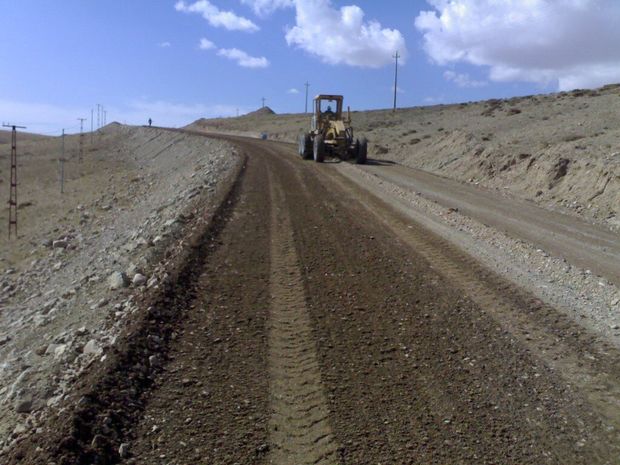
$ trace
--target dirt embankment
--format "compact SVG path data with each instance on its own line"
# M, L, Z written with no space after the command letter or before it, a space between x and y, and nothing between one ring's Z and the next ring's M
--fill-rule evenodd
M358 133L366 135L370 141L370 156L377 159L389 160L469 183L487 187L533 201L545 207L571 213L618 230L620 224L620 85L611 85L597 90L579 90L554 94L448 105L403 109L395 113L388 111L353 112L353 124ZM309 126L309 115L254 115L238 118L199 120L190 126L211 131L258 136L266 131L272 139L295 142L298 134Z
M26 141L19 145L19 239L9 241L4 233L0 237L0 454L35 430L49 412L58 410L87 369L101 363L114 348L123 329L136 318L137 298L157 289L167 281L171 262L188 230L211 209L210 199L214 198L223 180L233 175L241 159L228 143L158 129L109 125L92 139L86 135L86 150L82 162L77 155L78 137L66 137L65 192L60 194L59 175L60 138ZM8 155L7 145L0 145L0 161ZM7 210L0 212L0 224L6 225Z

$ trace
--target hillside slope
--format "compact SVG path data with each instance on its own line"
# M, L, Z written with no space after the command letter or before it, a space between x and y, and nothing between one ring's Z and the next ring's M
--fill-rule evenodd
M530 200L549 208L571 213L616 229L620 227L620 85L611 85L597 90L578 90L570 92L448 105L402 109L395 113L385 110L352 113L353 124L358 134L365 134L370 142L370 157L393 161L468 183L472 183ZM256 136L266 131L271 139L295 142L298 134L309 126L310 115L290 114L249 116L224 119L201 119L189 126L195 129Z

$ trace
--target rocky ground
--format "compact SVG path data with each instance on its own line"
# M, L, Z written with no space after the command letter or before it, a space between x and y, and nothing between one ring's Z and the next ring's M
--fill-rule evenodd
M316 164L299 160L292 145L237 138L206 139L205 134L111 124L92 137L86 135L83 161L78 155L79 136L67 137L64 194L59 185L60 138L20 138L19 240L0 239L0 462L37 464L146 463L306 463L413 463L614 464L617 457L620 422L620 291L612 281L415 191L388 182L371 169L343 163ZM596 90L425 108L354 113L354 126L370 138L372 159L397 162L560 211L617 231L620 194L618 167L620 85ZM293 141L308 122L307 115L274 115L261 110L247 117L196 121L190 129ZM0 137L0 178L6 183L9 147Z
M82 162L78 156L78 136L66 137L65 192L60 194L59 176L60 138L19 138L19 239L8 240L4 233L0 237L0 450L6 450L40 425L48 413L60 406L74 383L89 366L103 362L136 310L135 297L156 288L167 279L167 263L174 255L179 242L202 214L196 207L215 209L215 199L222 180L233 176L241 161L235 150L224 142L150 128L128 127L112 123L91 138L85 135L86 152ZM7 167L10 145L0 145L0 166ZM0 224L7 224L7 210L0 212ZM1 173L5 187L7 170Z
M590 270L570 263L566 258L549 252L528 241L482 223L464 213L427 198L423 193L402 188L388 182L357 166L344 163L338 166L339 171L392 204L404 207L414 221L422 223L425 227L460 247L496 273L529 290L540 299L559 309L573 320L604 338L620 349L620 288L607 277L598 275Z
M603 224L617 231L620 227L620 85L612 85L596 90L577 90L570 92L448 105L401 109L394 113L390 111L352 112L354 130L370 139L370 157L401 163L462 181L495 189L502 195L512 195L535 202L547 208L555 209ZM213 131L257 136L264 132L272 139L295 142L300 131L309 129L310 116L300 114L276 115L261 112L238 118L199 120L190 127Z
M353 463L497 464L614 465L618 458L620 422L620 359L617 349L533 293L509 281L477 259L378 195L367 180L355 180L340 169L347 164L303 162L290 144L231 138L246 160L211 229L197 228L185 242L185 253L172 258L171 278L149 298L152 288L135 298L136 310L117 344L83 375L62 404L64 409L6 455L8 464L28 465L109 463L183 465L198 463L230 464Z

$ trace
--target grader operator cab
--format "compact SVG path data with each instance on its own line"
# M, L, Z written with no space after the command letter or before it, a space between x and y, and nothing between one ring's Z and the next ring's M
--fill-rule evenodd
M314 100L314 113L312 119L310 132L300 134L298 153L304 159L312 159L316 162L323 162L326 155L338 157L343 160L353 160L358 164L366 164L367 156L367 138L355 138L351 124L350 110L348 108L346 118L343 117L343 97L339 95L318 95Z

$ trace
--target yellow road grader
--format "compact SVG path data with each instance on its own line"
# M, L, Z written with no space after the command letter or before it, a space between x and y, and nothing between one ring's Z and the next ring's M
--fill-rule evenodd
M314 159L315 162L322 163L326 155L336 157L342 160L351 160L358 164L364 164L367 160L367 141L365 137L355 138L351 124L350 109L347 109L347 117L343 118L343 95L319 95L313 99L314 110L310 132L300 134L298 153L304 159Z

